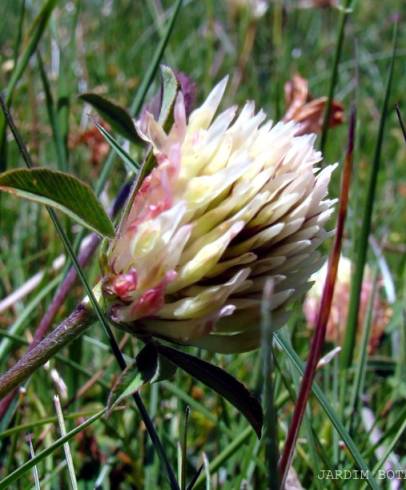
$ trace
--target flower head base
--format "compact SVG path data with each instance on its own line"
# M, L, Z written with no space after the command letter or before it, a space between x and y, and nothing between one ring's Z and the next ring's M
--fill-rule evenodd
M151 335L220 352L246 351L258 347L260 336L260 308L263 286L270 276L274 281L274 291L271 301L273 327L278 328L286 319L286 308L293 299L308 289L308 277L321 266L320 255L315 249L330 235L323 228L331 214L333 201L326 199L327 188L334 165L319 171L315 166L321 159L321 154L313 148L315 135L296 136L297 126L293 123L279 123L273 126L263 111L255 112L254 103L248 102L238 114L236 107L231 107L215 117L227 83L226 79L217 85L200 108L194 111L187 122L182 94L178 94L174 109L174 124L168 135L149 113L138 128L143 138L152 145L157 165L141 186L109 252L109 273L104 281L103 290L111 305L111 315L118 324L137 335Z

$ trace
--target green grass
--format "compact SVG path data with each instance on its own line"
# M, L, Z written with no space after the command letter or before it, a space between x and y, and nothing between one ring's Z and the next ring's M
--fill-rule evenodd
M379 126L392 53L393 17L403 8L400 0L382 3L352 2L353 11L348 14L339 59L336 54L341 15L339 9L299 9L295 1L274 2L256 26L255 39L240 83L227 93L224 105L252 99L275 120L284 113L283 84L296 72L307 78L315 98L331 94L345 104L346 124L329 130L324 149L326 162L343 161L347 140L349 109L352 102L357 103L357 132L353 176L343 249L355 261L367 244L360 230L368 230L383 250L380 258L369 245L361 259L374 269L385 286L376 292L392 302L393 315L377 351L371 355L366 348L368 330L354 342L354 355L335 360L318 371L292 464L304 489L359 489L360 480L319 480L319 471L330 469L377 471L385 466L384 456L401 470L406 468L404 409L406 398L406 328L405 323L406 191L405 142L394 108L396 102L406 121L406 31L400 18L397 51L382 135ZM92 166L88 149L70 144L86 124L93 126L78 94L92 90L136 113L158 87L159 79L155 72L160 47L165 45L165 23L173 13L175 1L85 0L57 2L47 22L31 27L45 2L3 0L0 28L0 85L7 92L15 120L35 164L66 170L89 183L107 204L127 179L128 168L114 152L98 167ZM30 488L35 486L33 467L38 471L40 489L68 488L74 480L67 467L63 445L68 439L78 489L96 488L167 488L167 477L135 407L103 416L110 388L119 371L102 328L96 323L88 332L49 363L66 385L68 397L61 400L67 436L61 437L52 396L62 384L53 382L48 368L34 372L0 424L0 488ZM273 391L272 405L263 404L278 427L266 428L278 441L259 442L246 421L229 403L179 370L174 379L144 387L140 392L173 469L180 468L179 484L185 487L208 458L193 488L236 489L246 481L247 489L266 489L270 468L276 468L264 455L282 453L312 335L298 305L288 324L278 334L273 347L272 378L266 389ZM0 301L42 269L47 273L37 288L0 313L0 372L4 371L22 355L63 276L51 271L50 264L65 248L44 208L1 194L0 199ZM163 56L163 62L190 75L197 83L199 101L203 100L214 83L229 73L235 79L246 37L252 27L247 16L232 20L223 0L184 0ZM199 352L201 357L222 367L260 395L262 388L262 363L257 353L221 356ZM24 167L24 162L11 136L2 147L1 169ZM64 319L86 292L78 280L56 318ZM66 218L60 218L65 243L77 244L81 231ZM363 423L363 404L370 408L379 437L378 445ZM84 272L89 284L95 284L100 270L96 255ZM127 360L141 347L135 339L127 340L122 350ZM340 172L336 172L330 188L334 198L339 194ZM141 149L131 149L130 158L137 162L144 160ZM372 169L377 171L374 193L367 189ZM31 433L35 457L31 459L26 434ZM19 59L13 72L7 71L17 52ZM377 480L377 488L389 488L389 480ZM382 136L382 147L377 158L377 142ZM124 335L113 332L120 344ZM382 275L382 259L388 270ZM364 329L371 328L369 316ZM334 346L326 344L324 354Z

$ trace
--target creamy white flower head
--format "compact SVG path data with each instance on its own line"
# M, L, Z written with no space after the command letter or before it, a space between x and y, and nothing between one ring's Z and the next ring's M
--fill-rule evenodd
M215 116L228 82L225 78L215 87L201 107L195 110L187 122L182 94L178 94L174 109L174 123L168 135L149 113L139 128L141 136L152 145L157 165L141 186L132 204L131 209L109 251L110 273L104 281L104 291L111 304L111 316L122 327L136 334L147 334L220 352L246 351L258 347L260 336L260 308L263 286L270 276L274 281L274 292L270 303L273 328L281 326L286 320L288 304L308 289L310 276L322 263L316 248L329 236L324 227L332 212L333 201L326 198L328 185L334 166L329 166L320 171L317 166L323 157L314 148L315 135L296 136L297 126L293 123L271 123L262 110L255 112L254 102L247 102L239 113L234 106Z

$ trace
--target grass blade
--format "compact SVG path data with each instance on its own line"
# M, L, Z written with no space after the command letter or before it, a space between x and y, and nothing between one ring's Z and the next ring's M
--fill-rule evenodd
M181 446L180 459L180 478L179 476L180 484L180 490L186 490L186 479L187 457L187 444L188 428L190 409L187 405L185 412L182 434Z
M31 57L35 52L44 32L52 12L58 0L47 0L33 23L30 30L27 43L22 53L18 59L9 81L7 85L5 99L8 106L11 102L15 87L21 78L26 68ZM0 113L0 154L3 158L0 162L0 171L6 170L6 163L5 156L6 154L5 147L7 143L5 136L6 122L4 116Z
M209 475L215 472L230 458L234 455L249 438L253 436L251 427L248 427L236 437L209 465L205 465L205 473L201 475L197 480L194 488L198 488L210 479Z
M76 435L92 424L103 416L105 412L104 408L78 426L70 431L64 436L60 438L48 447L37 454L36 456L20 466L14 471L5 477L4 479L0 481L0 490L8 487L23 476L28 471L57 449L62 446Z
M65 171L68 169L65 147L59 123L49 81L45 70L42 58L38 51L37 57L40 75L44 90L46 106L48 114L48 118L51 126L54 143L59 169Z
M270 302L272 297L273 289L273 284L270 279L265 285L261 307L261 349L263 372L263 397L264 413L263 438L265 446L265 461L267 462L268 478L268 486L270 490L278 490L280 486L278 464L279 457L278 444L278 428L277 411L274 402L274 394L273 377L274 366L272 346L272 326Z
M406 144L406 128L401 114L400 109L398 104L397 103L395 107L400 127Z
M338 79L338 69L340 62L343 45L346 24L349 14L352 12L353 0L346 0L343 6L340 10L340 19L337 37L336 47L333 64L333 67L331 75L328 96L323 121L320 148L323 154L326 145L330 119L333 100L334 98L335 90Z
M33 468L33 475L35 487L36 490L40 490L40 486L38 469L36 465ZM30 454L31 459L35 458L35 453L33 445L31 436L28 436L28 442Z
M32 430L43 425L54 424L58 422L58 416L51 416L41 419L37 420L23 424L17 425L0 433L0 440L20 432ZM84 411L74 412L64 416L64 420L73 420L94 415L95 414L95 410L88 410Z
M377 272L373 279L373 287L369 298L366 317L363 327L360 352L355 372L355 374L352 397L350 402L349 413L351 414L349 421L350 433L352 433L351 429L355 421L356 414L358 410L361 395L364 385L368 355L368 349L372 328L374 312L374 306L377 293Z
M172 14L168 21L163 35L158 45L151 62L143 78L130 109L130 114L138 114L141 108L151 83L154 77L172 32L179 12L182 4L183 0L177 0L174 6Z
M31 57L35 52L47 25L52 12L57 3L57 0L47 0L33 23L30 30L27 43L14 69L11 77L8 83L6 91L6 104L10 103L15 87L20 79Z
M379 487L360 452L358 448L337 415L335 411L322 391L316 383L313 383L312 387L312 391L322 408L343 440L359 469L365 471L368 478L367 482L370 487L375 490L379 490ZM277 342L286 354L292 363L293 366L302 377L304 373L304 369L302 361L290 345L281 332L275 332L274 336Z
M14 63L16 64L18 60L18 57L20 52L22 40L23 27L26 13L26 0L22 0L20 13L19 18L17 35L15 44L14 49Z
M395 61L396 56L397 38L397 24L394 33L392 57L389 70L379 126L376 146L368 184L365 206L363 212L362 223L356 253L355 272L351 284L350 300L342 354L341 355L341 368L346 369L352 365L355 342L361 291L368 247L368 240L371 227L373 211L376 193L377 181L380 165L384 132L387 115Z
M399 441L403 434L406 430L406 418L405 418L402 423L394 438L393 439L386 449L385 453L384 454L381 459L377 462L372 471L373 475L375 476L377 475L379 471L385 463L390 454L393 450L396 445ZM400 470L401 472L400 475L404 475L404 471ZM364 484L362 488L366 488Z
M70 485L73 490L77 490L78 486L77 485L76 477L71 453L69 443L65 442L63 445L68 471L70 481ZM60 401L59 396L55 394L54 398L54 402L57 415L58 422L61 434L62 437L66 436L66 430L64 418Z

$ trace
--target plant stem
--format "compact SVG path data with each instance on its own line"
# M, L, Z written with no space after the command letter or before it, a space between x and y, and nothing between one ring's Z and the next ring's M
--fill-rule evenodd
M268 476L268 488L271 490L278 490L280 487L278 464L279 455L278 446L278 429L277 410L275 405L274 394L275 389L273 380L274 372L274 356L272 348L273 339L272 332L272 323L270 302L272 297L274 286L272 280L268 280L265 285L261 307L261 317L262 321L261 330L261 345L263 380L263 394L264 416L263 438L265 447L265 454Z
M345 28L346 22L349 15L352 11L352 0L346 0L344 5L341 10L340 15L340 22L338 30L335 54L334 57L333 68L330 81L328 97L323 121L321 138L320 149L323 154L326 145L332 106L336 84L338 79L338 67L340 62L344 38Z
M325 338L328 318L330 313L338 267L341 249L344 227L348 204L349 192L352 170L352 166L356 118L354 108L351 114L349 132L349 140L343 170L337 223L337 227L333 249L329 258L328 269L317 319L315 333L312 342L308 360L301 385L293 416L291 425L289 429L284 449L279 465L282 483L280 488L284 488L285 483L287 476L293 457L296 443L305 412L307 401L311 391L314 378L320 358Z
M87 306L80 304L74 311L39 344L30 351L25 354L19 361L0 377L0 398L6 395L24 381L39 367L45 363L64 346L65 346L84 332L94 320L94 315Z
M77 279L77 273L75 267L70 267L66 275L55 294L47 310L41 319L36 330L32 341L28 349L31 350L43 339L51 327L54 320L65 300L71 290ZM100 238L97 234L92 234L88 244L80 252L78 256L78 261L81 267L84 267L92 257L100 242ZM115 200L112 209L111 216L115 217L123 205L128 195L131 185L130 181L123 186ZM8 394L4 399L0 400L0 419L1 421L16 394L16 390Z

